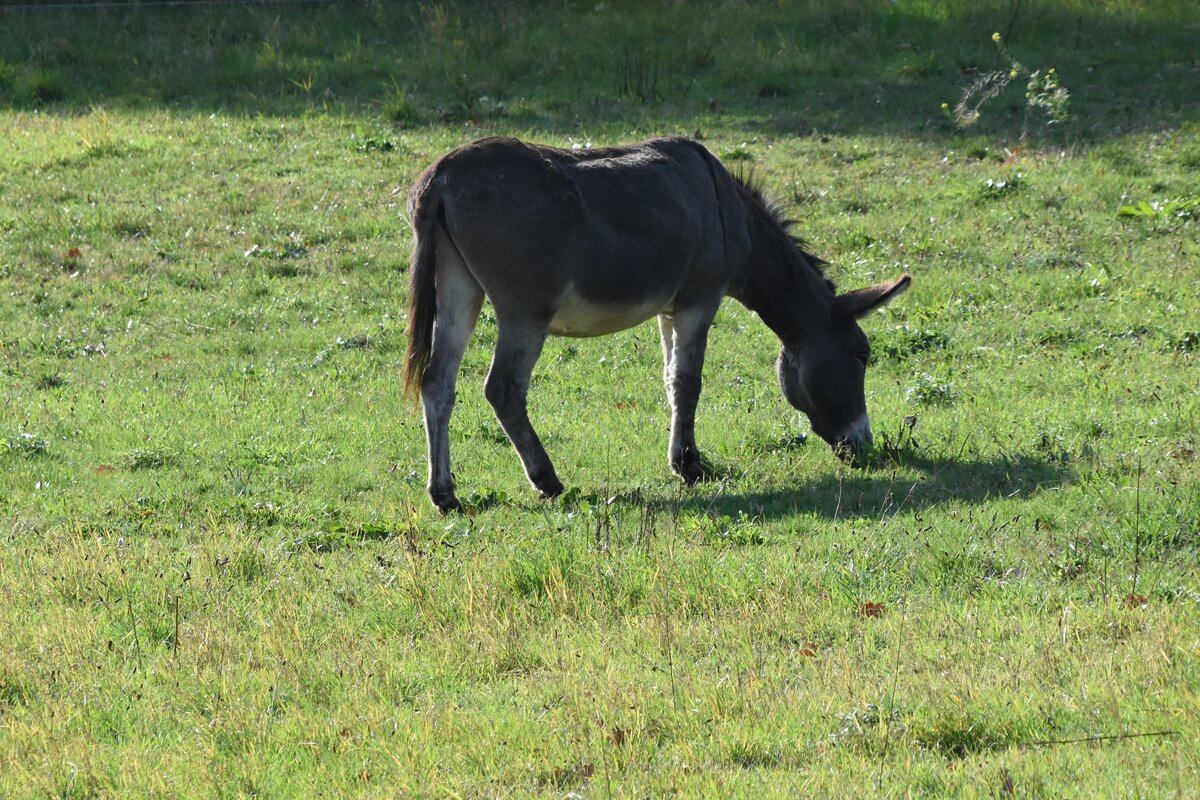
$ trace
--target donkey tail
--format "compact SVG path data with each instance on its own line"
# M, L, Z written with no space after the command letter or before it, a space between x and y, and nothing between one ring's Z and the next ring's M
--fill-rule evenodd
M432 174L426 173L415 185L409 197L408 206L414 237L409 280L409 301L407 331L407 347L404 372L404 393L415 400L420 398L422 379L430 360L437 303L435 278L436 266L435 226L441 213L441 197L432 183Z

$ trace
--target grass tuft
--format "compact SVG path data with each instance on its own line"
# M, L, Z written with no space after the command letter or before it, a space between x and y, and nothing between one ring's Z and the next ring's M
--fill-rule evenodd
M48 453L50 445L48 440L27 432L22 432L5 438L5 449L9 453L26 458L33 458L42 456Z

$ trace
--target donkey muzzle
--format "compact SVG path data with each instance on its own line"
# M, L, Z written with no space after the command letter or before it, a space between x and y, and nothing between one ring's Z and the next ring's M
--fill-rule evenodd
M873 437L870 426L868 416L864 413L845 431L837 437L833 445L833 449L837 456L845 462L858 466L862 466L867 452L873 444Z

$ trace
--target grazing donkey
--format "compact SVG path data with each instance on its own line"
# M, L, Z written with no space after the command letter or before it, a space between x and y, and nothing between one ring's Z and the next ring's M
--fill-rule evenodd
M416 240L411 265L405 389L422 397L428 444L429 495L442 512L461 508L453 487L448 431L458 370L485 296L493 303L499 335L484 393L521 460L530 483L544 496L554 497L565 490L527 415L526 399L531 374L548 334L582 337L611 334L657 315L662 342L666 390L672 410L668 464L689 485L704 477L693 431L708 331L723 298L730 295L758 314L783 343L776 370L786 400L809 417L813 430L845 458L853 458L872 443L863 391L869 344L857 321L902 293L911 284L909 276L840 295L776 209L753 184L733 176L700 143L682 138L662 138L614 148L567 150L490 137L452 151L425 170L409 193L408 208Z

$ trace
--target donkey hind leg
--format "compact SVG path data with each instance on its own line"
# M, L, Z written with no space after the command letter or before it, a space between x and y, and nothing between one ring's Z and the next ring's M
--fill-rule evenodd
M674 322L672 316L664 313L658 315L657 319L661 340L663 356L663 377L668 403L672 405L672 363L674 343Z
M468 270L460 255L443 233L438 243L437 307L430 360L421 381L421 390L428 447L429 478L428 491L435 506L443 512L457 511L462 506L455 494L451 467L449 441L449 421L456 397L457 373L480 311L484 296L483 291Z
M695 414L701 390L701 379L708 332L716 312L716 306L677 311L672 319L670 333L671 355L668 368L668 395L672 408L672 420L668 455L671 469L689 485L694 485L706 476L706 470L702 463L695 439ZM660 330L663 334L665 353L668 337L665 326L660 316Z
M498 342L490 371L485 384L485 396L493 408L501 425L520 457L528 480L543 496L554 497L565 491L553 465L528 417L526 400L533 368L542 350L548 329L546 324L529 321L515 322L498 315Z

